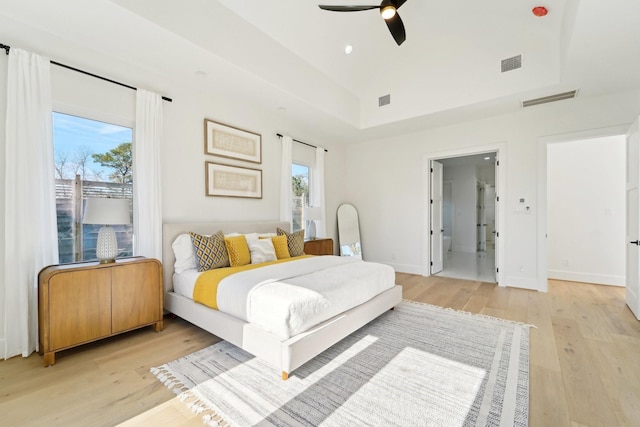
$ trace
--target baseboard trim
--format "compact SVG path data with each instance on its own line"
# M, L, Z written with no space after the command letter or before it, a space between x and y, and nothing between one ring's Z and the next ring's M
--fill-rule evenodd
M588 283L606 285L624 287L626 280L624 276L606 275L593 274L558 270L548 270L548 278L551 279Z
M504 285L508 287L512 287L533 290L538 290L538 283L537 279L533 278L513 277L507 277Z
M422 266L407 265L401 264L389 263L383 262L379 262L389 265L394 268L395 272L401 273L421 275L423 274Z

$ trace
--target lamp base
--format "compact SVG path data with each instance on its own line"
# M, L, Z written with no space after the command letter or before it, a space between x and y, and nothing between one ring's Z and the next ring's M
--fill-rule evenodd
M116 234L114 229L108 225L104 225L99 231L96 246L96 256L100 263L102 264L115 262L115 258L118 254Z
M309 239L311 240L315 240L316 238L316 225L314 220L309 220L310 224L309 225Z

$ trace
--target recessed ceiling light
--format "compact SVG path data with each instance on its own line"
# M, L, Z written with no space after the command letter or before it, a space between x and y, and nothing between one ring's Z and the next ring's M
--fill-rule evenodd
M490 160L490 157L484 157L484 160Z
M347 55L349 55L351 54L353 50L353 46L349 44L347 44L344 49L344 53Z

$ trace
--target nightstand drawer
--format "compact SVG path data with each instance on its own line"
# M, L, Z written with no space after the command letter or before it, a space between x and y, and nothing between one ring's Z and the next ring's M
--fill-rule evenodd
M334 255L333 239L329 238L317 238L319 239L308 240L304 242L304 250L305 254L316 255Z

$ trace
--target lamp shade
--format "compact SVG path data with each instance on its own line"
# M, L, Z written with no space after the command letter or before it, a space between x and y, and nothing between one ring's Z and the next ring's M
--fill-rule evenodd
M87 198L85 208L83 219L83 224L100 224L105 225L130 224L130 201L127 199L105 198Z
M306 207L304 211L304 218L307 220L318 220L323 218L321 218L322 214L322 211L320 207Z

